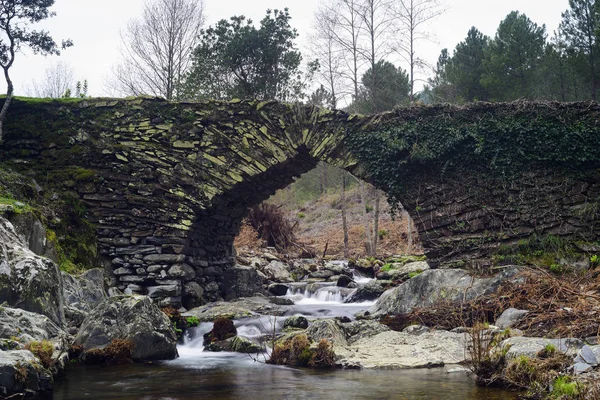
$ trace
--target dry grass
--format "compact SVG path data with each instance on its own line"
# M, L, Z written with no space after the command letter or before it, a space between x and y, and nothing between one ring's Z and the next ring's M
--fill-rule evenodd
M130 340L120 339L113 339L110 344L103 348L97 348L89 350L85 353L85 363L89 364L114 365L132 363L132 358L133 344Z
M393 329L400 330L414 323L444 329L451 329L458 326L471 326L481 321L494 322L504 310L512 307L531 311L527 317L515 326L529 336L551 337L555 338L572 337L584 338L598 335L600 331L600 278L597 270L578 275L573 274L558 276L536 269L528 269L521 274L523 284L506 283L494 294L464 303L442 303L430 308L416 309L407 314L387 316L381 321Z
M39 359L41 364L46 368L50 368L53 363L52 356L54 351L54 347L51 342L46 340L40 341L33 341L27 344L24 348L30 351Z

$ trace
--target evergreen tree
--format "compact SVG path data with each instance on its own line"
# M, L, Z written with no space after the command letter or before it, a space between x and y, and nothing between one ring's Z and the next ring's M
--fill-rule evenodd
M455 49L451 60L448 64L446 73L448 81L455 87L456 92L456 96L465 102L480 101L488 100L489 96L486 88L482 85L481 80L484 73L484 65L485 53L489 45L490 39L473 26L468 32L466 39L458 44Z
M590 90L591 98L595 101L598 88L598 60L600 49L599 50L598 40L600 25L600 4L594 0L569 0L570 9L566 10L562 15L562 21L560 25L560 30L567 45L571 48L585 55L587 61L587 65L590 82Z
M193 65L184 85L184 98L190 99L213 98L217 99L248 98L290 100L299 97L304 87L300 74L301 53L295 48L294 41L299 34L290 25L290 16L287 9L283 11L268 10L258 29L243 16L235 16L227 20L221 20L213 27L201 32L200 43L193 53Z
M534 99L536 95L536 89L537 69L544 51L546 33L544 25L538 26L525 15L513 10L500 24L495 37L485 52L486 56L484 62L485 71L481 80L482 85L490 94L490 98L497 101L508 101L520 98Z

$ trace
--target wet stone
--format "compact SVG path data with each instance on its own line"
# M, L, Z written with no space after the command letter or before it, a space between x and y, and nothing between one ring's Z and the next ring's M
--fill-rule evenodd
M132 270L128 268L120 267L122 268L118 268L113 271L114 275L118 276L122 275L126 275L133 274L133 270Z

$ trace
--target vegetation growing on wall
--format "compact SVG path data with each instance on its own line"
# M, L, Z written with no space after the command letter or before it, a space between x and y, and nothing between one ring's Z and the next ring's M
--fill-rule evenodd
M589 103L574 103L570 104L514 102L507 104L478 103L464 107L438 106L401 108L392 113L383 115L360 131L354 131L348 135L346 143L361 165L378 185L387 189L392 200L397 203L405 185L411 183L416 171L422 169L433 170L441 176L449 169L462 166L471 170L480 169L490 172L499 179L525 170L532 165L550 166L567 170L587 166L598 166L600 158L600 128L597 124L600 107Z

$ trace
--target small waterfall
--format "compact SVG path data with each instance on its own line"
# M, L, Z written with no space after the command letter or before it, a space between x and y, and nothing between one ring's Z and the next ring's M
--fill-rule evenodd
M290 285L286 297L293 299L296 304L340 304L356 290L353 289L337 287L334 282L323 282L321 283L303 283Z
M363 285L373 280L374 280L374 278L370 278L362 274L358 271L356 270L354 270L352 271L353 275L353 280L358 284Z

